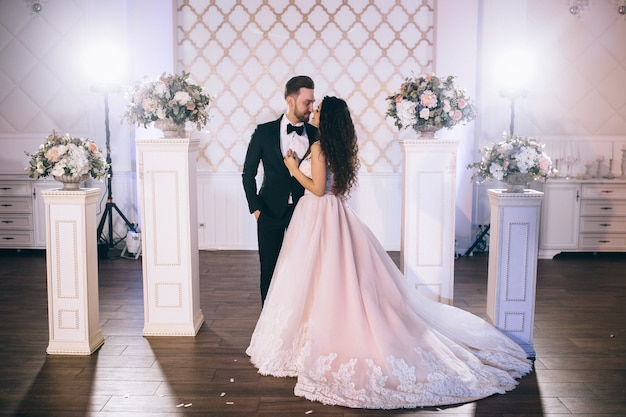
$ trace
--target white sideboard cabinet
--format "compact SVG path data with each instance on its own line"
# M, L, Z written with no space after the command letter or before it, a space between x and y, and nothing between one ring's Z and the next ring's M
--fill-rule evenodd
M568 180L554 179L543 184L544 198L541 216L539 247L539 258L551 258L561 252L626 252L626 181L620 179L608 180Z
M0 249L46 249L45 205L40 191L60 187L59 183L53 180L33 180L26 175L14 174L0 174Z

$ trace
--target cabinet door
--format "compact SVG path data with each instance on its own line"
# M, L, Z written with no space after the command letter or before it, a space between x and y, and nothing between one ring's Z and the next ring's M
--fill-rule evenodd
M549 182L544 185L544 198L542 207L540 233L540 249L569 250L578 248L579 232L580 196L580 185L569 183L551 183Z

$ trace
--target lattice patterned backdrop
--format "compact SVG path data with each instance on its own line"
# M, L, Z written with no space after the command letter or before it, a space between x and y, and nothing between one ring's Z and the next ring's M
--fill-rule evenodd
M285 110L283 91L286 80L296 74L310 75L316 81L316 97L319 101L325 95L336 95L347 100L356 123L363 169L369 172L399 172L402 156L395 141L398 133L392 123L385 116L387 105L385 98L396 89L406 76L431 72L433 43L433 0L399 1L352 1L328 0L306 1L270 0L178 0L178 66L215 96L209 131L202 133L199 169L221 173L240 171L249 139L256 124L274 119Z

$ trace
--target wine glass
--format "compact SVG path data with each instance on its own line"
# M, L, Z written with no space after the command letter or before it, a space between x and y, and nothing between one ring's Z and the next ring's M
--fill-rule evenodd
M572 141L568 141L566 147L566 153L563 160L567 167L566 179L572 179L571 169L573 165L574 166L580 161L579 150L579 146L578 142Z
M567 171L565 179L571 179L571 167L579 162L579 158L576 156L570 155L566 155L563 159L567 167Z

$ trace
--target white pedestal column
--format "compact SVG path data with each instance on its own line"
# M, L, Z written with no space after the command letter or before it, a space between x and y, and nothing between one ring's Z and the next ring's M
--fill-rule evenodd
M104 342L99 322L98 269L96 206L100 193L100 188L74 191L63 191L55 189L43 191L42 195L45 203L46 237L47 286L48 294L49 343L46 353L64 355L89 355L99 348Z
M454 263L455 241L454 233L455 215L455 202L456 162L458 141L436 140L408 140L399 142L403 155L403 193L401 247L401 265L406 278L415 285L417 289L431 298L443 303L452 304L454 287Z
M487 315L490 321L524 348L529 357L535 357L533 342L534 312L535 308L538 243L541 205L544 193L528 189L523 193L508 193L503 190L489 189L488 195L491 206L491 218L488 281Z
M200 307L197 208L196 157L199 140L179 139L137 139L140 201L142 224L142 255L144 298L144 336L195 336L204 321L204 317Z

